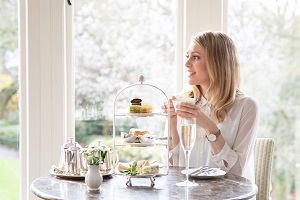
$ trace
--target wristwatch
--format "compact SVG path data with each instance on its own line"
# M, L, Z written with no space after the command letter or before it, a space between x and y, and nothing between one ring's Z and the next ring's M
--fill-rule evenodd
M208 140L208 141L212 142L216 141L217 137L221 134L220 130L216 133L211 133L208 135L206 135L206 137Z

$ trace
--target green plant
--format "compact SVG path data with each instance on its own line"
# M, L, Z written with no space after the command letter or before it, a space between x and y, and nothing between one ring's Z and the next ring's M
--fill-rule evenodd
M89 146L91 147L87 147L85 151L84 149L84 156L86 160L88 165L98 165L102 164L107 154L107 149L100 146Z

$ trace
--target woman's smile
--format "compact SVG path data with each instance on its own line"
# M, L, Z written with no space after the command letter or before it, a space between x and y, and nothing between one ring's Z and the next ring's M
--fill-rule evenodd
M196 72L190 71L188 69L187 76L190 77L196 74Z

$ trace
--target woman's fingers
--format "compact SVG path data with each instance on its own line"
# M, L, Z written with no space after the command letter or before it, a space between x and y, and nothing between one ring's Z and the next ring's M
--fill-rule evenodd
M171 117L173 113L174 116L175 115L175 111L172 101L173 95L171 99L169 99L170 111ZM161 105L161 109L165 112L163 113L168 113L168 102L164 102L162 106Z
M198 109L196 105L191 103L183 102L181 102L177 107L179 111L191 112L196 110Z
M191 117L196 118L197 116L198 111L198 107L194 104L185 102L181 102L177 107L177 114L181 117L187 117L187 118Z
M176 99L175 98L173 95L170 100L169 98L170 113L170 116L172 116L176 115L174 107L172 101L172 99ZM161 105L161 109L165 112L163 113L168 113L168 102L164 102L162 106Z

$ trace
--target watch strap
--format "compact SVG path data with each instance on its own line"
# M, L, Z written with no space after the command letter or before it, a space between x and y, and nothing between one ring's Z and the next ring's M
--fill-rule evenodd
M213 134L217 137L222 134L221 133L221 132L219 128L219 131L216 133L210 133Z

